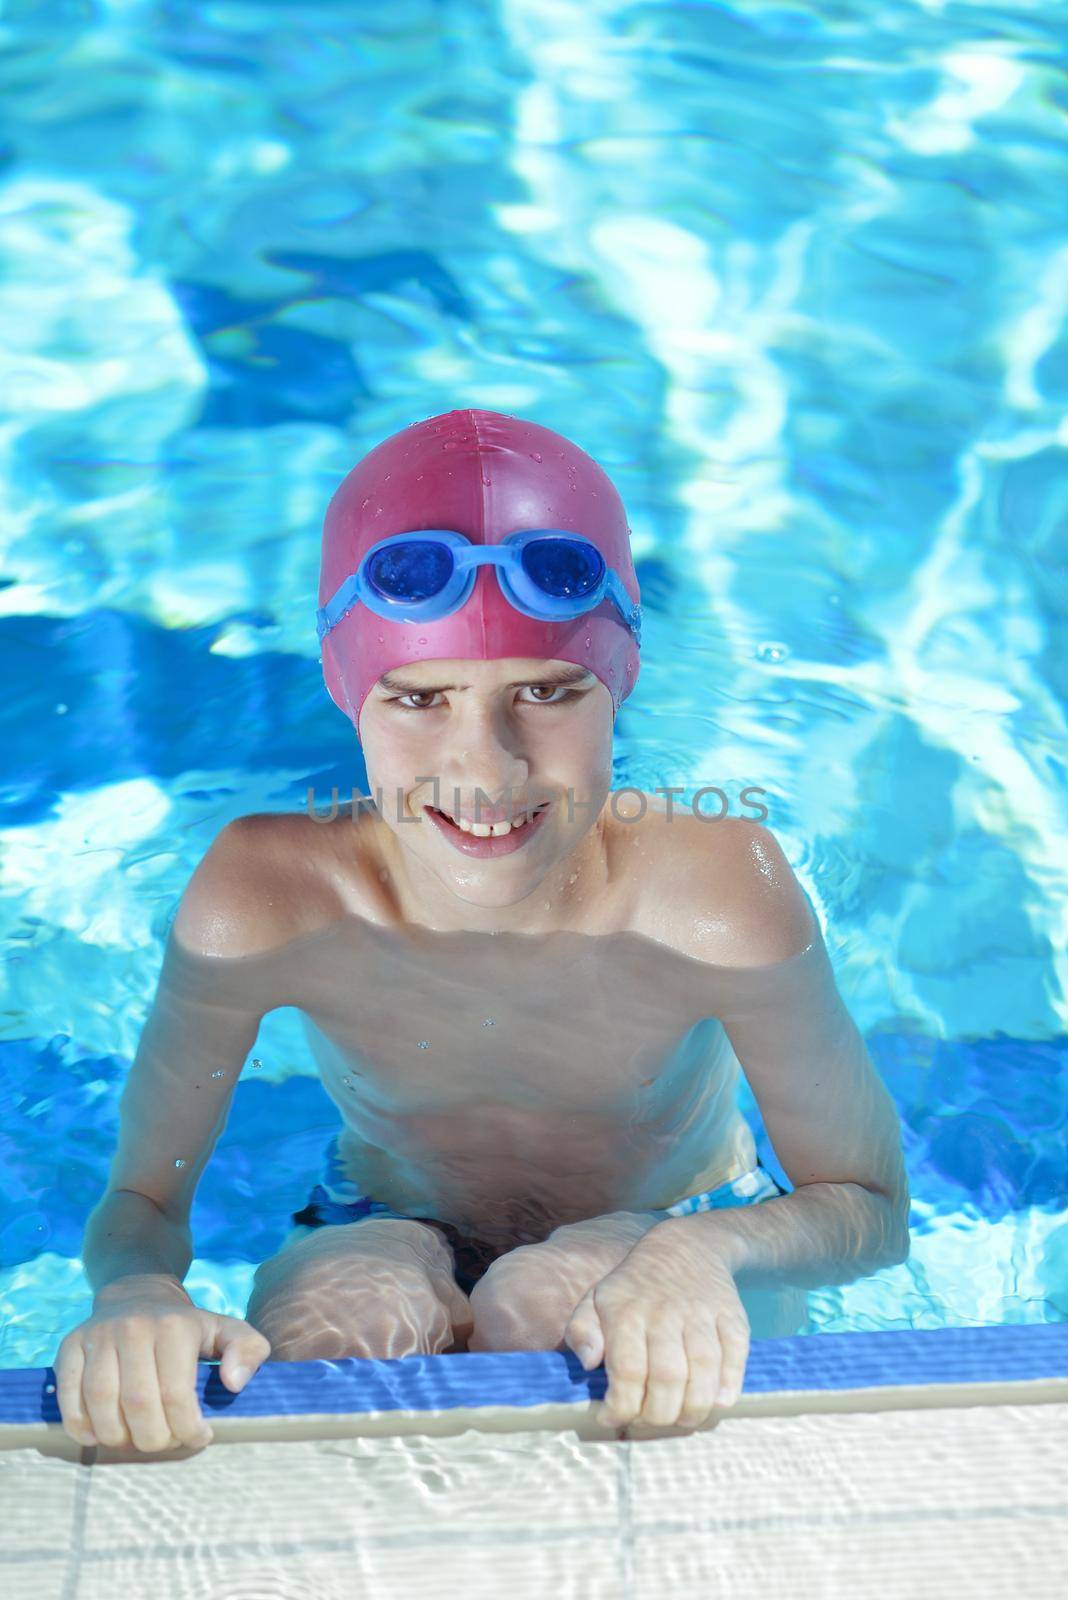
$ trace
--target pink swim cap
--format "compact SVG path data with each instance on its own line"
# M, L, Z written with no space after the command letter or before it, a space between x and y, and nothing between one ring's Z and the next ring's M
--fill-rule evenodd
M624 506L612 482L592 458L565 437L529 421L485 410L457 410L410 425L371 449L345 477L331 499L324 520L318 604L324 607L373 544L393 534L432 528L454 530L478 545L498 544L517 530L558 528L584 536L598 547L608 567L615 569L635 604L640 600ZM608 597L584 615L563 621L543 621L516 610L502 594L494 569L478 568L473 593L460 609L435 621L411 623L383 619L358 600L322 640L322 665L327 691L359 731L359 716L369 690L383 673L411 662L435 659L532 657L563 660L589 668L610 690L614 716L635 685L639 669L638 644Z

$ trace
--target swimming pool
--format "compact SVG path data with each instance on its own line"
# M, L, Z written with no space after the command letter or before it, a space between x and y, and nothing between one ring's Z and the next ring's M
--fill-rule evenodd
M645 614L641 681L617 721L615 786L763 791L769 822L822 915L840 985L901 1112L913 1199L911 1259L860 1283L809 1294L810 1333L1053 1323L1068 1318L1065 1115L1066 733L1065 289L1062 19L1037 7L592 5L565 12L535 4L399 3L389 9L251 4L181 15L165 5L36 10L16 23L19 49L5 67L5 162L0 174L0 343L6 353L1 647L5 677L0 902L5 991L0 1131L0 1367L42 1368L91 1302L78 1250L114 1148L116 1102L141 1029L174 906L205 847L229 818L363 785L358 750L320 683L314 622L319 527L330 489L366 447L408 422L467 403L527 415L575 438L613 477L629 510ZM279 1247L335 1123L293 1014L268 1016L192 1212L196 1257L185 1286L207 1308L241 1315L257 1263Z

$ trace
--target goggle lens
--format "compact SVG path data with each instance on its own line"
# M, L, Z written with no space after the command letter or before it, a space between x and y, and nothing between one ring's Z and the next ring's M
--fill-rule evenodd
M369 561L366 571L367 580L383 598L400 602L413 603L431 598L440 593L452 576L453 560L450 550L438 542L411 540L379 551Z
M534 584L544 593L559 598L583 598L594 590L600 582L605 570L604 558L593 546L558 538L532 540L521 551L522 566Z

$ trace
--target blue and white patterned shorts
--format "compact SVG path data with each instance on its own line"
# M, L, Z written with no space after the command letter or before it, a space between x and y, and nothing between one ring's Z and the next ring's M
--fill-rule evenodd
M325 1154L322 1180L313 1187L306 1206L292 1215L292 1222L301 1230L356 1222L368 1217L396 1217L430 1223L445 1234L454 1250L457 1283L467 1292L501 1251L464 1235L451 1224L424 1217L414 1218L360 1192L358 1186L346 1177L338 1157L338 1132L330 1138ZM712 1190L693 1195L653 1213L664 1217L684 1215L699 1211L753 1204L787 1194L758 1160L757 1166Z
M689 1196L665 1209L665 1214L679 1216L699 1211L750 1204L784 1195L788 1192L782 1188L763 1165L758 1161L755 1167L712 1190Z

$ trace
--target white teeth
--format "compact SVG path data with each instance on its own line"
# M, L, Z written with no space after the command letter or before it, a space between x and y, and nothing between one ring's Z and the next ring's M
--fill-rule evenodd
M447 813L441 812L447 819L463 831L475 837L502 837L513 831L517 831L527 825L531 815L526 815L520 820L511 822L505 821L493 824L481 823L473 823L465 818L457 819L452 817Z
M462 818L458 824L462 830L480 838L489 837L501 837L524 826L527 819L523 817L522 821L514 822L503 821L495 824L473 823Z

